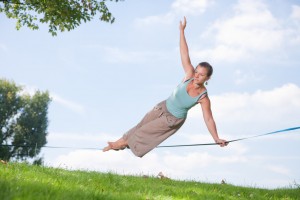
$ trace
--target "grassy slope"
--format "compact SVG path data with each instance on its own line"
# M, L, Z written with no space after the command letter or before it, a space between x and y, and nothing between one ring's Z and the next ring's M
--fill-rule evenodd
M37 199L60 199L64 200L73 199L116 199L125 200L142 199L146 200L155 199L222 199L230 200L237 199L280 199L285 200L296 199L300 199L300 188L293 188L271 190L254 188L238 187L226 184L209 184L190 181L178 181L163 179L162 180L154 177L147 178L131 176L123 176L110 173L89 172L81 171L73 171L16 163L0 164L0 200L11 199L28 199L32 200Z

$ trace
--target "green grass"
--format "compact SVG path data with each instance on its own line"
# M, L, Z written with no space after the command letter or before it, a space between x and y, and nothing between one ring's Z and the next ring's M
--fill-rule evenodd
M34 166L22 163L14 163L0 164L0 199L3 200L19 199L38 200L44 199L55 200L59 199L64 200L73 200L78 199L82 200L93 199L102 199L131 200L138 199L149 200L194 199L217 200L222 199L227 200L256 199L267 199L274 200L278 199L287 200L292 200L300 199L300 188L285 188L272 190L256 188L243 187L239 187L227 184L212 184L189 181L177 181L165 179L160 179L153 177L146 178L135 176L124 176L111 173L106 173L79 171L72 171L61 169L52 168L40 166Z

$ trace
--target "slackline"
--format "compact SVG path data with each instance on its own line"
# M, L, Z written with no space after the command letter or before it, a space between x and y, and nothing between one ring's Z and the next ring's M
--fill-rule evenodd
M300 129L300 127L291 127L293 128L289 128L275 131L257 135L241 138L227 141L227 145L229 143L245 140L246 140L258 137L260 137L273 134L287 132L295 130ZM155 148L159 148L176 147L186 147L199 146L218 145L221 143L200 143L198 144L188 144L172 145L168 145L158 146ZM94 150L103 150L99 148L80 147L75 147L57 146L41 146L41 147L38 148L47 148L60 149L75 149ZM0 145L0 147L3 146L11 147L15 146L20 147L32 147L34 146L24 145ZM35 148L37 148L39 147L37 145Z
M258 137L264 136L277 133L286 132L295 130L300 129L300 127L291 127L293 128L289 128L275 131L271 132L258 135L246 137L232 140L227 141L227 143L230 143L238 141L245 140ZM201 144L192 144L176 145L169 145L161 146L157 146L157 148L174 147L181 147L198 146L214 145L218 145L221 143L203 143Z

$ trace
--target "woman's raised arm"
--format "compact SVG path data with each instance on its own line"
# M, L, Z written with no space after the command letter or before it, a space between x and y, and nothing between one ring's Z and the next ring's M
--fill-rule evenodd
M185 72L185 76L184 81L189 79L193 77L194 73L194 68L192 65L190 60L188 46L185 38L185 34L184 32L187 22L186 24L186 19L185 16L183 21L184 22L180 21L180 27L179 25L180 33L180 52L182 64Z

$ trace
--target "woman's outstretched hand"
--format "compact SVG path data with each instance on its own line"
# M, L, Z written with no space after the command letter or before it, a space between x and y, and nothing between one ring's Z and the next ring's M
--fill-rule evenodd
M183 21L184 22L180 21L180 25L179 28L180 30L184 30L186 26L187 22L186 23L186 18L185 16Z
M215 140L216 144L218 144L222 147L229 145L227 144L229 143L225 140L221 139L217 139Z

